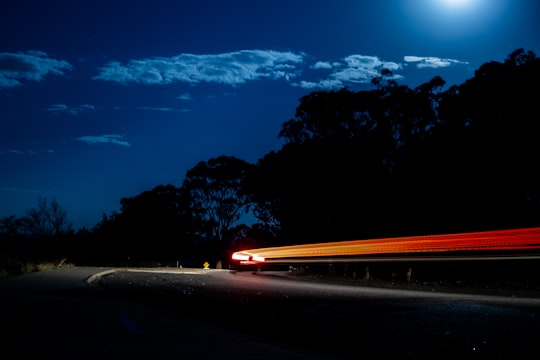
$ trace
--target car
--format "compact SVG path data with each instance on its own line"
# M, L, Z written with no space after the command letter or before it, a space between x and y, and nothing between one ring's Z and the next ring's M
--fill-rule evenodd
M236 251L231 256L229 267L234 270L247 270L260 271L265 261L264 257L259 256L251 253L247 251Z

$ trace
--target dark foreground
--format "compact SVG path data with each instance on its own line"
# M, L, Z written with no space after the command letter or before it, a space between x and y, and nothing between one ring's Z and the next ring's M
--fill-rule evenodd
M127 296L121 295L115 291L105 290L96 285L100 277L92 276L99 273L104 275L113 269L93 268L71 268L59 270L47 271L0 279L0 298L3 335L1 339L2 353L17 359L185 359L217 358L242 360L247 359L325 359L303 349L293 348L242 332L236 332L228 328L194 318L190 313L197 305L189 306L161 295L163 286L167 287L163 280L159 280L160 286L153 286L152 282L143 281L147 292L144 297L131 293ZM134 277L138 278L147 275L136 273ZM172 286L176 279L170 279ZM181 278L186 275L176 274ZM189 286L184 289L189 293ZM94 284L87 282L93 279Z
M3 324L9 335L3 338L6 354L13 350L17 358L138 359L158 358L179 359L221 358L226 359L314 359L323 358L346 359L425 359L429 358L528 359L540 358L540 298L527 296L493 296L473 294L453 294L433 289L426 291L379 288L357 284L338 284L312 279L291 279L286 272L233 272L226 270L176 269L149 269L145 271L113 271L94 278L90 285L82 280L104 269L67 269L0 281L0 294L3 305Z
M381 358L416 359L439 357L456 357L500 359L514 358L537 358L540 354L540 298L454 294L442 292L394 289L348 284L338 284L325 281L286 279L283 273L262 272L257 274L249 272L230 273L223 271L202 275L182 275L162 273L146 273L118 272L101 279L100 286L114 296L125 298L136 298L140 301L235 331L258 336L273 342L340 359L377 359Z

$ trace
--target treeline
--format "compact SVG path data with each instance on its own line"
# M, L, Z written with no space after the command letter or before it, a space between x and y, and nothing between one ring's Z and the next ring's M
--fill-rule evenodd
M253 164L234 157L222 156L201 162L188 171L181 186L161 185L133 197L120 199L120 211L107 215L90 230L63 230L45 234L30 231L28 227L14 228L17 218L3 218L0 224L2 246L22 256L27 249L19 245L30 241L48 245L34 253L69 257L82 264L127 265L151 264L198 266L204 261L225 266L231 251L243 248L368 238L429 234L535 226L540 223L540 144L538 140L540 61L534 52L517 49L502 62L491 61L484 64L465 83L444 89L445 81L439 76L415 88L397 84L389 70L372 80L373 89L362 91L317 91L301 98L294 117L284 123L278 136L285 141L282 147L265 155ZM249 226L240 223L246 213L252 214L257 222Z

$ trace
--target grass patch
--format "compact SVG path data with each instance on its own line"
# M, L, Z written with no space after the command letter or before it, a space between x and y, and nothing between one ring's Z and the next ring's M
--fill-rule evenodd
M67 262L66 257L56 261L37 261L39 262L26 261L5 254L0 256L0 278L15 276L23 274L57 269L75 267L75 265Z

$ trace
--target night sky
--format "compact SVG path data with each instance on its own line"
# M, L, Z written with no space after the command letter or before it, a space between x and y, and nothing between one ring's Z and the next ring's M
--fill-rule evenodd
M473 76L476 69L487 61L503 61L514 50L521 48L540 54L540 1L534 0L204 0L124 0L3 0L0 9L0 216L23 216L28 209L36 207L39 197L55 198L66 209L75 229L93 227L103 215L119 210L120 198L135 196L158 185L181 185L186 172L199 162L223 155L234 156L253 163L270 151L279 149L282 143L278 136L282 124L293 117L301 96L320 90L371 90L370 80L384 69L390 69L398 82L414 88L439 74L450 85L459 84Z

